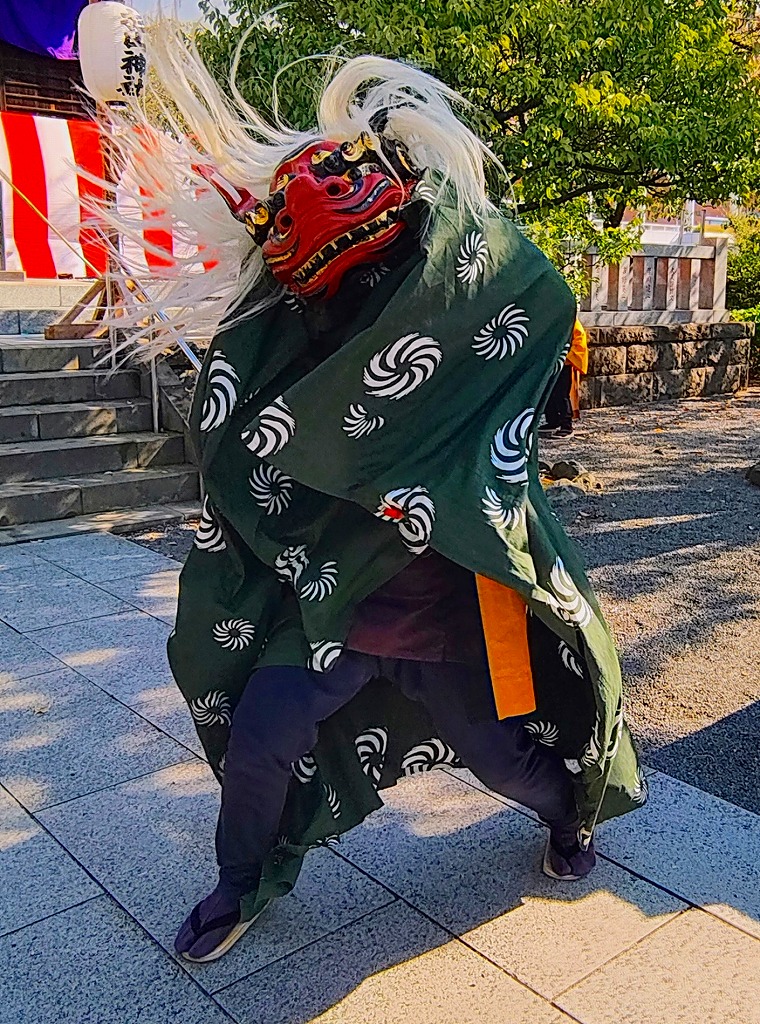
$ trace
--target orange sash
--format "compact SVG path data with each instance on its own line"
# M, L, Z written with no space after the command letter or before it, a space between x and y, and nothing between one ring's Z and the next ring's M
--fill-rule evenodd
M479 574L476 578L480 609L498 718L502 719L530 713L536 710L536 703L528 644L526 603L515 591Z

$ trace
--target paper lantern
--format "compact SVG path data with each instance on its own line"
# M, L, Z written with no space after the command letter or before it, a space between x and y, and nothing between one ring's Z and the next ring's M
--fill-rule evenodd
M101 0L84 8L78 20L78 40L81 69L86 88L98 103L123 102L141 95L147 68L143 20L136 11L115 0Z

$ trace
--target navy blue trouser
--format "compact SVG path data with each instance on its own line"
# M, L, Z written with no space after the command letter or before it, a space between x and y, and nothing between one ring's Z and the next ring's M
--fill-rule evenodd
M551 827L570 833L576 828L577 810L569 774L556 754L535 745L524 727L524 717L501 720L468 714L465 698L470 687L491 687L487 669L454 664L389 659L346 651L331 672L319 673L295 667L271 667L260 670L251 678L235 711L226 759L216 846L222 886L240 896L257 889L263 861L274 845L294 762L315 747L319 725L353 697L370 679L383 677L399 685L407 697L424 703L440 738L457 752L463 763L491 790L531 808Z
M573 429L573 412L571 400L572 368L571 364L565 364L555 383L545 406L544 413L547 427Z

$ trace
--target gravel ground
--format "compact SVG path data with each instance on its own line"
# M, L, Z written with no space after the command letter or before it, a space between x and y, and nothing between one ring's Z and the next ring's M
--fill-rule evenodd
M606 409L585 413L572 438L542 444L541 456L547 461L568 458L580 460L603 484L603 490L573 498L564 493L557 498L558 515L583 548L590 575L619 646L624 670L629 720L646 762L676 777L760 813L760 490L744 480L745 468L760 460L760 388L739 397L666 403L632 409ZM182 561L192 542L194 523L136 535L131 539Z
M541 456L547 461L572 457L582 462L603 484L605 490L572 500L560 494L558 514L584 550L589 573L617 641L623 664L629 720L647 764L760 813L760 490L743 479L748 466L760 460L760 388L738 398L721 398L586 412L571 439L542 444Z

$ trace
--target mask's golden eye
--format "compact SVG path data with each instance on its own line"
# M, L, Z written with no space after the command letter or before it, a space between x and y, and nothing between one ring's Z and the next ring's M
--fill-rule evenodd
M344 143L341 148L346 159L354 162L362 158L371 153L375 152L371 137L366 132L362 132L356 140Z
M278 177L275 183L273 191L278 191L282 189L293 179L294 175L284 173Z
M259 204L255 207L251 217L254 225L259 226L263 226L268 223L270 217L270 213L267 207L263 204Z
M317 166L321 164L325 159L331 155L331 151L327 150L317 150L311 157L311 163L313 166Z

